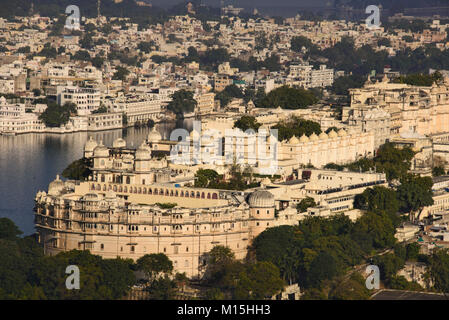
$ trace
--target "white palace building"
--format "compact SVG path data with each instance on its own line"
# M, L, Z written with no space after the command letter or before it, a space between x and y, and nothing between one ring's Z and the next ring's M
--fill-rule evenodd
M152 159L148 141L136 149L128 149L124 140L118 138L111 149L90 139L85 145L85 155L93 160L92 174L86 182L63 181L58 178L49 184L48 192L40 191L36 194L35 222L40 241L44 246L46 255L74 249L88 250L105 258L123 257L135 260L146 254L155 253L164 253L172 260L176 271L185 272L190 277L199 277L203 274L206 255L215 245L228 246L234 251L238 260L244 258L252 239L267 228L286 223L297 224L296 217L282 214L275 218L275 200L273 194L265 190L254 191L249 193L188 187L182 185L187 181L193 181L193 176L191 172L163 167L164 161Z
M385 185L385 175L376 173L356 173L327 170L296 169L293 173L299 180L289 181L265 177L257 178L262 184L259 188L242 191L190 187L194 184L194 175L197 170L209 166L204 164L184 165L170 163L170 156L160 159L160 153L165 151L167 155L174 142L162 141L160 133L153 129L146 140L136 149L127 148L125 140L118 138L110 148L89 138L85 145L84 156L91 160L91 174L86 181L62 181L58 176L49 186L47 191L39 191L35 198L35 223L40 242L45 247L45 253L51 255L74 249L88 250L105 258L123 257L136 260L145 254L164 253L173 261L176 271L185 273L190 277L199 277L203 275L208 252L216 245L229 246L234 252L237 259L243 259L253 239L267 228L282 225L294 225L309 215L326 216L342 212L355 219L359 213L353 210L353 197L369 186ZM342 130L337 133L333 131L328 135L294 138L281 146L281 150L287 148L314 148L315 143L328 144L327 150L318 149L317 152L326 152L330 160L341 162L347 159L339 158L339 153L332 149L332 145L338 141L357 152L356 145L352 145L350 136ZM299 214L295 206L305 197L313 197L317 204L316 208ZM286 149L286 158L294 157L294 153ZM312 161L322 161L318 156Z

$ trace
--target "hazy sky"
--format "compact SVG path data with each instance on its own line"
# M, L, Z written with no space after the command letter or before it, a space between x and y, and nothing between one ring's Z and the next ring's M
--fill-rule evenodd
M333 3L333 0L225 0L225 4L231 4L235 6L253 7L272 6L270 7L281 6L324 6L328 3ZM163 6L172 5L182 2L182 0L151 0L152 4L159 6ZM219 6L220 0L203 0L206 5Z

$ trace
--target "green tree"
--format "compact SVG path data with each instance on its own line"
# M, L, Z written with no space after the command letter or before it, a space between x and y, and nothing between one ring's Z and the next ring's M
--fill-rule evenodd
M177 292L176 282L167 275L163 276L153 280L149 288L148 289L150 293L151 299L158 300L174 300Z
M152 51L152 43L148 42L140 42L137 47L139 50L143 52L148 54L149 53Z
M352 237L356 242L360 243L365 250L369 250L369 248L380 249L390 247L392 247L396 241L394 237L395 229L392 221L387 213L383 212L376 213L372 212L366 212L359 218L355 224Z
M415 243L411 243L406 245L406 260L409 261L417 261L419 256L420 248L419 244Z
M38 118L43 121L47 127L59 127L66 124L69 120L71 115L76 115L76 105L72 103L66 103L62 106L58 105L54 103L49 103L47 108L45 110Z
M401 185L397 189L397 193L398 199L400 203L400 208L402 212L409 212L412 219L414 219L416 214L418 219L419 218L422 208L434 204L432 188L433 182L430 177L425 177L413 176L411 175L401 180Z
M272 263L277 266L280 270L282 278L290 283L292 283L298 279L298 269L301 262L301 240L296 234L297 229L295 227L286 225L267 229L255 238L253 242L253 247L258 261L267 261Z
M18 227L14 224L14 222L7 218L0 218L0 239L13 240L18 239L16 238L22 234L22 233Z
M319 123L312 121L303 119L296 116L294 116L289 119L280 122L271 128L278 130L278 140L281 141L287 140L294 136L299 137L303 135L309 136L314 133L318 135L321 133L321 128Z
M310 270L307 276L307 286L317 288L321 286L322 282L325 280L330 280L337 275L337 268L335 258L330 254L326 252L320 252L315 258L312 262L310 266Z
M307 197L303 199L297 204L297 210L302 213L307 211L307 208L311 207L315 207L316 205L316 204L313 198L309 197Z
M114 80L118 80L125 81L127 76L128 76L129 72L126 68L119 66L118 65L117 69L112 78Z
M434 287L438 291L446 294L449 293L449 256L447 250L443 249L435 250L430 257L429 262L429 274L432 281L433 281Z
M247 115L243 116L238 120L234 122L234 128L238 128L242 130L243 131L247 131L245 130L251 129L257 132L257 131L260 127L262 125L258 123L255 117L251 116L245 116Z
M311 50L315 52L319 49L311 42L311 40L306 37L302 36L296 36L291 39L291 49L296 52L301 52L303 47L308 50Z
M222 246L216 246L208 253L209 259L209 263L213 265L221 265L226 264L231 262L235 260L235 255L232 250L228 247Z
M203 188L208 187L211 183L212 182L218 182L219 174L215 171L211 169L200 169L196 172L195 177L195 187Z
M260 107L267 108L275 108L280 107L284 109L303 109L319 101L314 94L310 91L300 88L299 89L286 86L281 87L270 91L262 101L260 101Z
M175 114L177 118L183 118L185 113L193 112L198 102L194 99L194 95L192 91L182 89L175 92L171 97L172 99L167 106L167 109Z
M437 166L432 169L432 174L434 177L441 176L445 174L445 171L443 167Z
M84 157L80 159L73 162L62 172L62 176L65 178L73 180L81 181L85 181L92 173L93 172L89 169L92 165L92 163L91 159L88 159Z
M285 284L280 277L278 268L270 262L257 262L248 266L247 271L241 274L241 277L234 291L234 295L236 299L250 299L259 300L269 298L282 290Z
M373 257L373 263L379 267L381 279L389 283L392 278L395 277L397 272L404 267L404 263L405 261L401 258L393 254L389 253L384 255Z
M338 279L331 290L329 294L329 298L335 300L368 300L370 296L370 291L366 288L365 279L358 273L354 273L347 279Z
M99 114L106 113L108 112L108 108L106 106L102 105L97 109L92 111L92 114Z
M384 212L388 213L391 219L395 226L399 223L399 219L397 215L400 205L395 191L391 189L381 186L376 186L372 188L368 188L361 194L355 196L354 203L354 207L365 210L376 212Z
M157 254L147 254L138 259L136 263L137 269L143 271L147 276L151 280L157 279L160 274L170 274L173 270L173 265L170 259L163 253Z

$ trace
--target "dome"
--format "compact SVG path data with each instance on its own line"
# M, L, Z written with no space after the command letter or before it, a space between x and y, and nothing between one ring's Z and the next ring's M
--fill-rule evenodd
M310 141L308 137L307 136L303 134L300 138L299 140L301 143L305 143Z
M147 138L150 143L158 142L162 140L162 138L161 134L157 131L155 127L153 127L153 128L150 133L149 133Z
M57 175L55 180L50 183L48 189L49 194L52 195L56 195L60 193L64 188L64 182L61 180L60 179L59 175Z
M267 185L268 185L272 183L270 179L268 177L264 178L261 182L261 184L266 186Z
M148 146L143 142L136 151L135 155L135 159L138 160L150 160L151 158L151 152Z
M322 132L319 136L320 139L323 140L328 139L328 135L324 132Z
M344 129L340 129L338 132L338 136L343 137L341 136L346 136L347 134L345 130Z
M124 139L120 138L116 139L113 143L113 147L116 148L125 148L126 146L126 141Z
M299 142L298 138L296 136L292 136L288 142L290 144L298 144Z
M109 149L102 144L102 142L100 142L100 143L96 148L95 146L94 153L94 157L109 157Z
M261 191L256 191L250 194L248 198L248 203L251 208L270 208L275 206L274 196L270 192L263 190L259 190Z
M319 139L317 135L314 133L309 137L310 139L310 141L315 141Z
M88 140L85 144L84 149L85 152L93 152L94 150L97 146L98 145L96 141L94 140L93 139L91 135Z
M189 135L189 136L191 140L195 139L199 139L199 135L200 136L198 132L196 130L192 130Z
M330 138L334 138L338 137L338 135L333 129L329 132L328 137Z

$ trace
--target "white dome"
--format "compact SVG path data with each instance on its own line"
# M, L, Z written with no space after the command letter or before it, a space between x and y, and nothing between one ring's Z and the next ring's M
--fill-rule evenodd
M96 141L94 140L93 139L91 135L85 144L84 149L85 152L93 152L94 150L97 146L98 145Z
M57 175L55 180L50 183L48 189L48 193L51 195L58 195L64 188L64 182L61 180L60 179L59 175Z
M162 140L162 138L161 134L157 131L155 127L153 127L153 128L149 134L148 133L148 138L147 138L150 143L153 143L158 142Z
M143 142L140 147L136 150L135 157L136 160L150 160L151 158L151 152L148 146Z
M251 208L271 208L275 206L274 196L270 192L263 190L259 190L261 191L256 191L250 194L248 198L248 203Z
M109 149L102 144L102 142L100 142L100 143L94 150L94 157L109 157Z
M333 129L329 132L328 137L330 138L334 138L338 137L338 135Z
M315 141L319 140L318 136L314 133L309 137L310 141Z
M272 183L270 179L268 177L264 178L261 182L261 184L266 186L267 185L268 185Z
M113 147L116 148L126 148L126 141L124 139L120 138L116 139L113 143Z
M307 136L303 134L300 138L299 140L301 143L305 143L310 141L308 137Z
M328 135L324 132L322 132L319 136L320 139L323 140L328 139Z
M288 143L291 144L298 144L300 142L296 136L292 136L289 141Z

